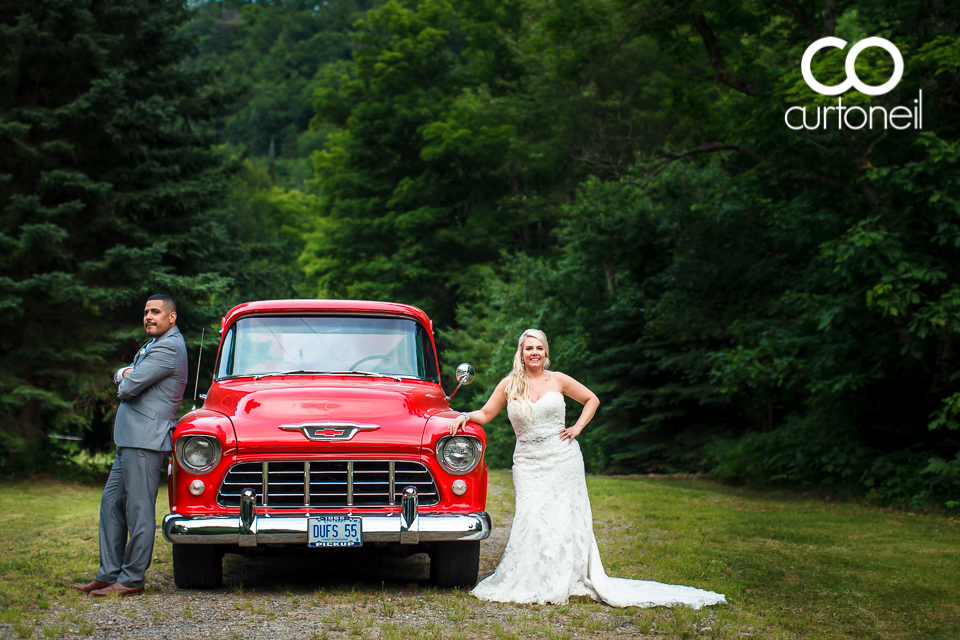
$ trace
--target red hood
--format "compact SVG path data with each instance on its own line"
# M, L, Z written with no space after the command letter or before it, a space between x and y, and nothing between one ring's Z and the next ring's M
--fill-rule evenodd
M204 409L221 412L233 420L240 454L260 452L295 453L368 453L419 454L425 425L429 416L450 407L437 383L406 380L399 382L386 378L288 376L264 378L256 382L248 378L218 382L213 385L204 404ZM380 426L376 429L358 431L350 440L332 441L311 441L301 431L280 429L279 425L296 425L313 422L347 422Z

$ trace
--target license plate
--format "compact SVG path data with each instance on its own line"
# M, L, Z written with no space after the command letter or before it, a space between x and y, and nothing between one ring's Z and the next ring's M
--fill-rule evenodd
M362 545L362 526L360 518L345 516L323 516L308 518L308 546L313 547L346 547Z

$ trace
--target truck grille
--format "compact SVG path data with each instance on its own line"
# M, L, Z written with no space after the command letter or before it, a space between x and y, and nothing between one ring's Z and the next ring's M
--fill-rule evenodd
M241 463L233 466L225 476L218 494L218 503L223 506L239 506L241 491L249 487L255 491L258 505L274 507L377 507L398 505L405 487L416 487L421 507L439 503L437 488L429 471L422 463L401 461L270 461Z

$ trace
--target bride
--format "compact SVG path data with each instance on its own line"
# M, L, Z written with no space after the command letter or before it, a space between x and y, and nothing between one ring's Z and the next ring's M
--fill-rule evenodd
M583 460L576 438L593 417L600 403L595 394L570 376L549 369L549 349L545 333L529 328L520 337L511 374L502 380L482 409L461 414L449 424L452 435L468 421L481 425L488 423L506 406L517 440L513 461L513 475L516 497L515 516L506 549L495 573L479 583L471 592L480 599L504 602L564 604L570 596L586 595L616 607L634 606L687 605L694 608L726 602L723 595L690 587L608 577L604 571L593 531L592 514L586 487ZM582 414L574 424L565 428L565 395L583 404Z

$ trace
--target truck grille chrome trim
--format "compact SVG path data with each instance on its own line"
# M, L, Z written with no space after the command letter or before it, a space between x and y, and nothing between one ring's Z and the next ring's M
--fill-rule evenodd
M267 462L262 462L262 489L261 493L262 499L262 504L267 507L268 501L269 489L268 482L269 476Z
M401 500L400 521L400 544L419 544L419 509L417 489L412 486L408 486L404 489Z
M354 464L352 460L347 463L347 494L346 498L347 502L347 506L353 506L354 500Z
M170 513L163 520L162 529L164 537L170 542L180 544L215 544L238 545L240 519L234 516L200 516L192 518ZM418 515L419 542L470 540L483 540L489 536L491 529L490 516L484 511L469 514L451 515ZM307 545L309 515L273 515L275 516L258 515L255 522L258 544L286 544ZM363 542L400 542L401 532L398 514L361 514Z
M304 506L310 506L311 489L310 486L310 462L306 461L303 463L304 479L304 487L303 491L304 501ZM267 475L269 476L269 471Z
M280 425L278 429L290 431L300 431L307 439L315 441L346 441L352 439L359 431L370 430L378 430L381 425L371 424L360 424L353 422L309 422L298 424L290 424Z
M302 508L306 506L319 508L372 507L385 507L400 504L403 490L408 487L415 487L420 507L439 504L439 496L435 482L429 470L423 463L410 461L366 460L347 461L343 460L289 461L266 461L244 462L233 465L224 477L218 492L217 501L220 506L240 507L242 490L249 488L253 490L256 506Z
M395 462L391 460L388 464L389 477L390 477L389 487L390 505L395 503L396 490L395 485Z
M255 494L253 488L246 488L241 492L240 503L240 524L238 530L238 544L242 547L248 547L257 546L257 532L258 532Z

